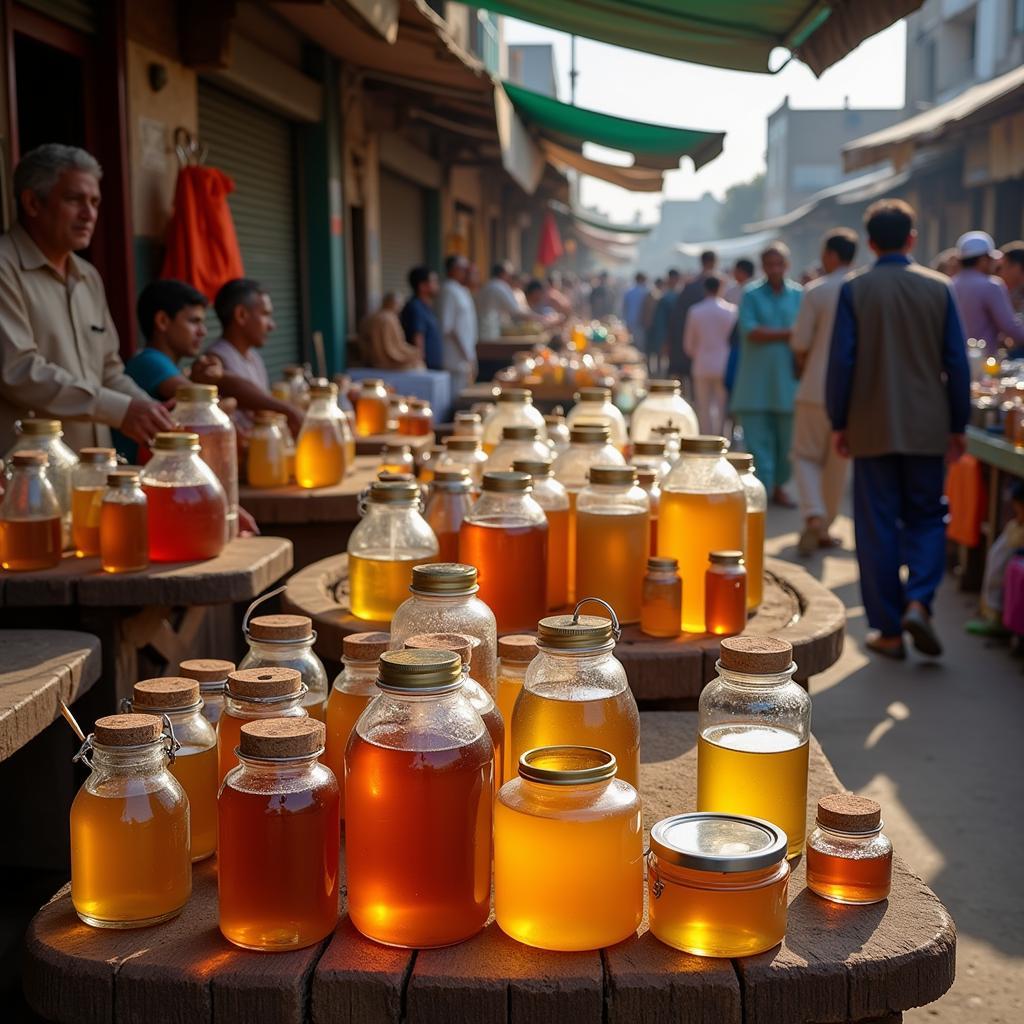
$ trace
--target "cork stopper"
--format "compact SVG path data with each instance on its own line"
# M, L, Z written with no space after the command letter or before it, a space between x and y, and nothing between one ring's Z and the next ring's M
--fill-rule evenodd
M95 722L94 733L96 742L104 746L121 747L138 746L158 740L161 736L163 727L161 719L153 715L145 714L122 714L102 717Z
M200 687L197 681L184 677L160 677L137 682L133 689L133 704L135 708L143 708L160 713L170 709L191 707L200 700Z
M532 661L537 653L537 640L534 634L512 634L499 638L498 643L498 653L501 660L505 662L525 665Z
M388 648L390 640L390 634L386 632L365 632L347 635L343 639L343 658L350 660L364 662L376 661Z
M265 719L244 723L240 728L239 751L243 756L262 759L281 759L314 755L325 747L326 730L323 723L315 719L307 718L283 718Z
M829 830L851 833L870 833L878 830L881 825L881 807L876 801L847 792L842 792L823 797L818 802L816 815L818 824Z
M792 662L792 645L784 640L768 636L742 635L722 639L720 646L720 662L724 669L750 675L762 675L779 674L788 670Z
M283 614L257 616L248 622L248 634L251 639L273 641L297 641L310 639L312 635L312 620L306 616Z
M79 450L79 461L84 464L103 465L107 464L115 458L115 452L113 448L95 447L86 447Z
M14 453L11 457L10 461L15 466L47 466L49 460L46 452L33 449L25 449Z
M202 683L224 682L236 666L233 662L217 659L191 659L179 663L179 675Z
M243 698L264 698L285 697L300 692L302 685L301 675L297 670L281 667L265 667L259 668L236 670L228 674L227 690L231 696Z
M452 633L423 633L408 637L404 644L405 650L418 649L448 651L458 655L464 667L470 668L475 638L464 634Z

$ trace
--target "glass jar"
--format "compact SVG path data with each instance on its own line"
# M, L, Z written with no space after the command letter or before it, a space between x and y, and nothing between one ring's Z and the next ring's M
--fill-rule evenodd
M300 487L309 489L333 486L341 482L346 472L345 439L347 420L337 404L337 389L333 383L322 382L310 389L311 401L296 443L295 466L296 481Z
M209 559L221 554L227 539L227 501L224 490L214 473L200 457L199 436L194 433L158 433L152 445L152 457L143 469L141 477L142 487L148 501L149 559L155 562L182 562Z
M460 659L449 651L389 651L380 657L378 687L382 691L356 723L346 754L346 858L348 910L352 922L365 936L384 944L409 948L430 948L464 941L486 925L490 903L494 751L484 723L463 689Z
M636 469L628 466L592 465L589 471L589 483L578 495L576 509L577 528L576 593L594 596L611 605L622 623L637 623L641 617L644 565L649 554L650 538L650 514L647 493L637 485Z
M222 782L229 771L238 763L236 755L241 726L245 723L259 719L309 717L302 703L307 691L299 672L290 668L265 667L253 669L238 669L228 674L223 712L217 723L218 755L218 778Z
M845 792L826 796L818 801L815 827L807 840L806 859L807 887L818 895L833 902L844 904L867 904L879 902L887 898L891 888L893 846L882 830L881 809L876 801Z
M697 810L754 816L773 822L786 832L789 858L801 854L806 833L808 762L811 709L810 696L792 677L796 668L789 642L770 637L735 636L721 640L718 677L706 686L699 697Z
M383 380L367 378L361 381L355 400L356 435L361 438L386 434L389 409L389 396Z
M100 521L100 560L103 571L109 573L135 572L147 568L149 563L149 527L148 500L140 485L140 474L135 471L122 470L108 474L106 490L101 504Z
M171 416L182 430L198 434L201 457L220 482L227 500L227 535L229 540L238 536L238 464L236 431L231 419L220 410L217 386L189 384L177 388L175 406Z
M637 471L637 482L639 487L645 491L648 497L650 516L649 554L654 557L657 553L658 524L660 509L661 491L658 483L656 471L649 467L639 467Z
M139 681L134 686L132 699L123 701L122 711L165 717L170 722L173 739L178 746L169 770L188 796L191 857L193 862L201 861L215 853L217 838L217 793L219 785L216 730L204 716L199 683L186 677L168 677Z
M408 401L406 397L391 393L389 396L387 430L390 434L398 432L398 425L400 421L409 411Z
M512 467L513 471L526 473L531 477L534 499L544 512L548 525L547 610L563 609L568 602L569 581L568 576L569 555L568 551L570 510L568 493L559 481L555 479L551 462L544 460L516 460Z
M452 436L464 436L482 439L483 431L482 418L479 413L468 411L463 411L454 413Z
M738 474L724 457L728 442L721 436L683 437L681 455L662 485L659 513L658 556L677 558L683 585L683 605L682 628L684 632L701 633L705 631L704 576L710 552L714 550L743 550L745 541L746 498Z
M483 423L481 439L484 451L489 454L496 448L501 439L504 426L533 426L537 428L540 438L547 440L546 427L543 416L533 405L531 389L503 387L497 396L497 404L487 416Z
M472 482L468 469L461 468L450 470L440 470L435 473L423 516L437 538L439 547L438 558L444 562L453 562L458 560L459 534L463 522L473 505L473 499L471 494Z
M341 819L345 817L344 786L344 755L351 733L357 720L377 693L378 658L389 648L390 636L387 632L352 633L342 638L342 669L334 679L327 705L326 723L327 728L325 753L322 760L335 774L341 787Z
M57 495L47 474L48 457L45 451L21 449L10 458L10 477L0 504L0 563L5 570L25 571L53 568L61 562L63 544L62 511Z
M92 771L74 798L70 814L71 900L80 919L93 927L119 929L150 926L174 918L190 899L192 884L188 800L182 787L167 768L174 758L174 743L157 716L132 714L101 717L75 757Z
M665 440L659 439L652 439L652 440L634 443L632 448L631 463L638 468L649 468L655 470L657 483L660 483L670 471L671 465L665 454L666 448Z
M671 425L663 425L652 428L652 437L662 441L665 447L665 457L670 465L674 465L680 454L681 448L681 435L678 427Z
M418 437L430 435L433 430L433 412L428 401L417 399L409 399L407 411L398 419L398 433L403 436Z
M786 835L773 823L739 815L699 813L679 814L657 822L651 830L648 860L649 926L655 937L669 946L699 956L728 958L748 956L770 949L781 942L786 932L789 866L786 860Z
M69 546L71 537L72 488L72 473L79 460L73 450L64 442L61 421L56 419L27 418L15 422L15 441L3 458L4 463L8 466L8 479L13 456L17 452L27 450L43 451L48 457L46 475L52 485L61 509L63 538L63 546Z
M347 544L350 606L353 615L361 619L388 622L405 597L415 566L438 558L438 540L422 516L419 486L413 481L374 481L366 494L364 515L351 534Z
M248 440L247 473L248 484L255 488L274 488L287 486L289 480L288 443L277 414L269 411L258 411L254 417L254 424Z
M726 458L739 474L744 490L746 502L746 541L744 549L744 558L747 569L747 608L752 611L759 607L763 598L765 532L766 528L767 492L765 487L755 474L753 456L748 453L729 453Z
M537 653L537 642L535 634L509 634L498 641L499 660L498 665L497 702L505 727L503 750L502 779L508 781L516 776L516 770L511 757L511 724L515 703L523 687L527 668Z
M609 752L585 746L549 746L525 752L517 764L518 775L502 787L495 805L494 897L496 922L506 934L524 944L548 950L575 951L602 949L634 935L643 917L643 834L640 797L632 785L615 778L617 765Z
M295 483L296 443L288 424L287 417L282 413L276 413L275 416L285 440L285 451L287 474L287 483ZM354 440L353 443L353 457L354 461Z
M106 489L107 474L118 468L114 449L89 447L81 449L78 463L72 471L72 541L78 557L98 556L100 545L100 512Z
M629 439L625 420L621 412L612 402L612 392L610 388L600 387L583 387L574 396L576 404L571 408L566 419L566 425L570 432L577 422L602 422L608 425L611 443L624 455Z
M307 409L311 402L311 391L310 386L306 379L304 367L297 365L289 365L284 367L282 373L284 382L288 385L289 396L287 401L301 409Z
M443 446L433 446L419 451L416 457L417 461L417 474L420 484L425 486L431 484L434 478L437 466L444 454L445 450Z
M224 937L241 948L268 951L295 950L318 943L333 933L338 921L340 833L340 782L318 759L324 748L324 725L310 719L280 719L245 723L239 738L239 765L228 774L219 797L218 892L219 926Z
M178 674L183 677L192 679L199 683L203 704L202 714L212 725L216 726L223 712L225 701L225 693L228 674L236 670L233 662L217 659L190 659L179 663Z
M470 473L474 489L479 491L487 458L479 439L461 436L452 436L445 440L443 453L436 465L436 470L466 468Z
M523 690L516 701L512 717L512 761L514 765L525 751L541 746L581 744L611 752L617 761L619 777L639 789L639 713L623 667L613 654L620 630L611 608L612 620L601 616L581 616L578 609L589 600L584 597L571 615L557 615L542 619L538 626L538 653L527 669Z
M630 424L631 439L634 443L652 440L653 428L660 426L675 426L683 437L699 435L698 420L691 406L682 398L680 380L651 380L648 385L648 393L639 403L632 413Z
M570 441L570 432L566 422L566 418L561 412L559 406L559 412L544 415L545 426L548 434L548 443L551 449L551 458L555 457L568 448Z
M677 637L681 631L682 585L678 571L678 561L673 558L650 557L647 561L647 571L644 577L640 631L649 636L661 638Z
M709 564L705 574L705 632L717 635L732 635L740 633L745 629L747 620L747 574L741 550L731 551L714 551L709 553Z
M378 466L378 473L414 474L415 465L411 447L402 445L386 445L381 449L380 460Z
M474 676L494 698L497 694L497 630L494 614L479 596L478 572L475 566L456 563L431 563L413 568L410 595L398 608L392 620L390 649L401 650L407 638L418 633L458 633L472 636L476 642L473 657Z
M541 441L536 426L505 426L502 431L502 439L488 457L485 466L485 471L511 471L515 460L538 460L545 461L550 459L551 450L546 441Z
M544 512L531 495L531 478L525 473L505 472L485 472L482 493L463 522L459 538L459 561L477 567L481 598L493 611L500 631L509 632L532 628L547 609L547 581L548 527Z

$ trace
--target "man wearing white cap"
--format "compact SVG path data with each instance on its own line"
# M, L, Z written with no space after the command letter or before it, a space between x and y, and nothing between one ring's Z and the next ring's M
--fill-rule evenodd
M957 249L961 270L952 278L952 288L957 301L966 336L985 341L986 352L994 354L1000 345L1024 344L1024 319L1015 315L1006 286L1000 279L990 274L1002 254L996 248L990 235L982 231L970 231L958 239Z

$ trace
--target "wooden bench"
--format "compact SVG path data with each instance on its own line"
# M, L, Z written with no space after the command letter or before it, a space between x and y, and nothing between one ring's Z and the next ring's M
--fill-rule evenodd
M747 632L782 636L793 644L798 680L806 685L809 678L835 663L842 651L846 612L840 600L800 566L770 557L766 562L764 601L747 625ZM706 634L688 634L671 640L646 637L635 625L625 627L615 653L625 667L636 699L649 701L692 700L715 674L719 638ZM322 658L335 664L339 661L343 637L355 632L389 629L388 624L359 619L349 611L347 557L339 554L308 566L290 577L283 603L289 611L310 616L318 633L317 650Z
M953 983L956 930L942 904L897 856L890 900L868 907L843 907L823 901L805 889L803 864L797 862L791 881L787 940L764 954L735 960L701 959L666 947L647 932L646 919L637 936L606 950L558 955L522 946L505 936L493 921L472 940L444 949L417 952L380 946L360 936L343 912L333 937L309 949L283 954L255 954L230 946L218 932L215 866L209 862L196 866L192 900L180 917L164 926L132 931L100 931L78 922L66 887L38 912L28 932L23 977L26 998L37 1013L61 1024L160 1024L267 1021L276 1024L475 1024L684 1022L688 1024L794 1024L901 1019L902 1010L936 1001ZM696 715L686 712L642 713L642 782L645 825L695 805ZM842 788L819 746L811 741L809 807L823 794ZM538 865L538 870L570 870L571 865Z

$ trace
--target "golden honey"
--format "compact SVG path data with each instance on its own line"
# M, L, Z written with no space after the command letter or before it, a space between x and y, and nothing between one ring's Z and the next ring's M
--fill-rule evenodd
M344 762L345 750L352 731L360 716L373 698L373 694L358 694L341 692L335 686L328 701L326 720L328 738L326 751L322 760L334 773L342 784L344 780ZM342 792L341 807L341 818L345 817L344 792Z
M547 610L561 609L568 603L570 544L570 509L565 509L544 510L548 525L548 551Z
M4 569L15 571L26 571L50 568L60 563L62 548L62 524L59 515L48 519L0 520L0 563Z
M100 531L101 543L101 563L104 571L110 573L138 571L146 567L149 561L147 502L127 503L104 501L101 511Z
M746 536L745 559L747 571L747 610L753 610L760 606L763 596L764 556L766 511L747 511L746 524Z
M193 861L199 861L212 854L216 848L217 828L218 753L216 745L201 749L194 749L183 745L170 768L171 773L179 782L189 798L191 847Z
M849 904L866 904L878 902L888 897L891 887L892 865L892 853L891 848L887 855L859 859L829 854L808 846L806 857L807 885L813 891L835 902Z
M75 487L72 492L72 541L79 557L87 557L99 554L100 546L100 513L106 486L91 486L89 487Z
M645 635L661 638L671 638L679 635L682 609L682 586L678 574L678 566L674 559L661 559L652 557L647 562L648 568L644 578L640 628Z
M717 635L733 635L743 631L747 621L747 574L742 562L741 551L729 552L711 552L711 563L705 573L705 632Z
M247 476L249 485L258 488L273 488L286 486L289 481L288 446L282 427L269 417L266 423L258 424L249 439L248 449Z
M306 421L297 441L295 456L295 478L299 486L308 489L331 486L340 482L344 476L346 467L343 437L337 423L332 420L322 419L314 423Z
M390 621L396 609L408 596L414 566L433 561L435 557L422 557L407 559L393 559L349 554L350 603L352 614L358 618L379 621Z
M609 509L598 511L579 511L576 516L576 594L600 598L612 605L621 623L639 622L641 614L644 567L649 553L650 534L648 513Z
M356 435L362 437L386 434L389 404L386 397L381 397L374 394L360 393L355 402Z

